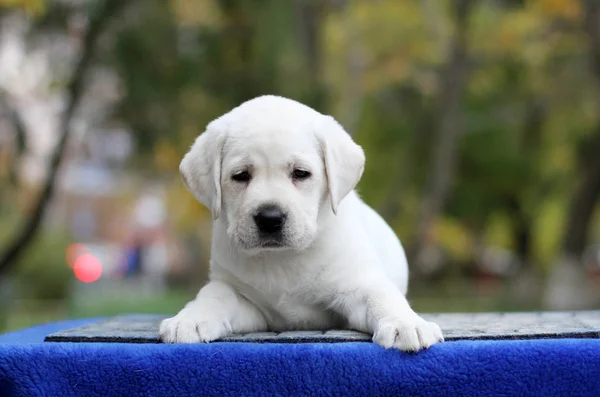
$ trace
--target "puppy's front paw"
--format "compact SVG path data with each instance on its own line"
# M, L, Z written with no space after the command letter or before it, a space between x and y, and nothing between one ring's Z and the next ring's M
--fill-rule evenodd
M184 308L174 317L163 320L160 325L159 334L159 338L166 343L186 343L209 342L220 338L230 333L230 326L224 321L220 320L215 313L207 312L192 308Z
M414 352L428 348L433 344L444 341L440 327L435 323L427 321L416 315L408 318L396 319L383 319L380 323L373 336L373 341L387 349L392 347L407 352Z

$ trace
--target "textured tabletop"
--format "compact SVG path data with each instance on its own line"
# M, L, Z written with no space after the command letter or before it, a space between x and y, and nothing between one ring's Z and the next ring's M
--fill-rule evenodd
M422 314L425 319L438 323L442 329L446 340L487 340L569 338L600 338L600 311L577 311L575 312L532 312L510 313L474 313ZM158 315L125 315L111 318L75 328L64 330L47 335L45 342L113 342L136 343L158 343L158 329L160 322L166 316ZM221 341L237 342L290 343L324 342L328 343L371 340L370 336L360 332L344 330L331 330L329 331L292 331L279 333L271 332L252 333L225 337Z

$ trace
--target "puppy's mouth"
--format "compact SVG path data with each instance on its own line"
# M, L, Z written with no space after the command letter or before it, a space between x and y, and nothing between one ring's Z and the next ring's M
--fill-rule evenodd
M274 249L283 248L287 246L281 241L277 240L265 240L267 241L263 241L260 243L258 248L265 249Z
M291 246L282 240L277 240L270 239L266 240L261 240L254 244L250 245L246 244L244 248L245 252L251 255L256 255L261 253L270 252L276 252L291 249Z

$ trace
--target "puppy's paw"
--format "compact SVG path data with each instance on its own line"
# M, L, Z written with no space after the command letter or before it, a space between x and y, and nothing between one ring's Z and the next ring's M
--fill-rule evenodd
M434 344L444 340L440 327L436 324L425 320L418 316L414 315L409 317L400 319L383 319L380 323L373 336L373 341L387 349L392 347L407 352L414 352L428 348Z
M203 312L197 309L191 308L185 308L175 316L162 321L159 330L159 338L166 343L187 343L210 342L220 338L230 333L230 326L224 321L220 320L216 314L209 312Z

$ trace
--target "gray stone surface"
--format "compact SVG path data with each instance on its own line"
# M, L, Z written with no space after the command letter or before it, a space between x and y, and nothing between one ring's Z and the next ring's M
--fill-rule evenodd
M578 311L576 312L534 312L512 313L474 313L422 314L425 319L438 323L442 329L446 340L510 339L565 338L600 338L600 311ZM80 327L51 334L46 337L47 342L112 342L135 343L159 343L158 330L160 322L166 316L152 315L127 315L115 317ZM278 333L270 332L232 335L219 340L230 342L286 343L307 343L314 342L325 343L370 341L372 337L363 333L347 330L329 330L327 331L290 331Z
M435 314L427 314L422 317L439 324L443 331L446 340L475 339L523 339L546 338L600 338L600 311L577 311L573 312L533 312L511 313Z

